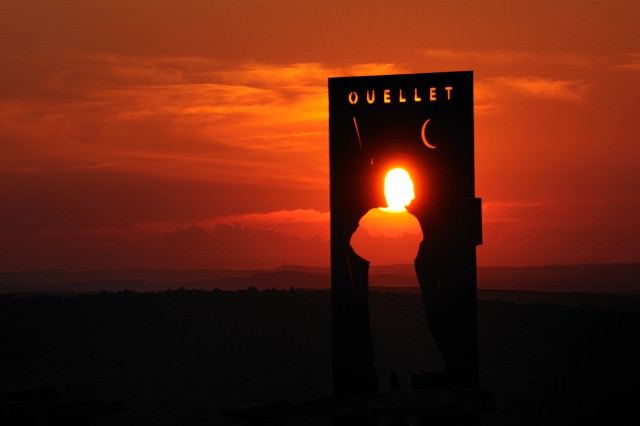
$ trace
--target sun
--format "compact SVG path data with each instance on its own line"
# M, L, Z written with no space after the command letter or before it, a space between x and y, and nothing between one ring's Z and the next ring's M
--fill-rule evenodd
M382 209L385 211L390 212L405 212L407 207L415 197L413 182L408 172L402 168L393 168L385 175L384 191L387 203L387 207Z

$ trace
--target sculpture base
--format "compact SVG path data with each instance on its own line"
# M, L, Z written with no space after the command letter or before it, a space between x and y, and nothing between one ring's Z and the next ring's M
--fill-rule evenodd
M477 389L414 389L394 391L387 393L361 394L339 399L331 398L300 402L282 402L234 408L225 411L221 414L231 417L248 419L249 424L279 424L283 425L328 424L340 425L345 424L372 424L395 425L413 424L446 425L470 425L479 424L479 414L493 408L493 400L489 391ZM326 418L327 422L318 422L322 418Z

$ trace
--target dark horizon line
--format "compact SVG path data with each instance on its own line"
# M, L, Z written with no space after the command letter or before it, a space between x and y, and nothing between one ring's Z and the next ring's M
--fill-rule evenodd
M34 269L8 270L0 270L0 274L36 273L55 272L117 272L140 271L155 271L188 272L223 271L234 272L267 272L294 269L321 269L329 271L330 265L321 266L317 265L289 264L273 267L237 268L224 268L220 267L202 268L171 268L149 267L121 268L85 269L52 268ZM532 269L551 268L607 266L609 267L618 266L635 266L640 265L640 261L631 262L629 261L618 261L614 262L554 263L525 265L478 265L477 269ZM395 263L391 264L371 264L370 268L376 269L381 268L406 267L412 267L413 263Z

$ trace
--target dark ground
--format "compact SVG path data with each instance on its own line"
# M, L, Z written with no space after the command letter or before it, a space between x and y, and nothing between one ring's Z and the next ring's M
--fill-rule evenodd
M220 416L221 409L245 404L312 399L331 395L330 345L330 296L328 291L177 291L158 293L138 293L126 292L71 296L0 296L0 388L54 387L62 398L104 399L125 401L127 411L94 418L93 425L190 425L243 424ZM600 306L540 303L517 303L505 292L501 300L481 300L479 304L481 385L494 393L496 408L482 416L483 425L513 425L582 424L588 420L606 419L605 424L639 424L640 304L621 303L620 297L596 296ZM389 371L396 370L402 387L408 387L410 373L441 367L440 357L428 334L420 297L414 294L373 292L371 296L372 323L382 388L388 388ZM626 413L635 417L622 422Z

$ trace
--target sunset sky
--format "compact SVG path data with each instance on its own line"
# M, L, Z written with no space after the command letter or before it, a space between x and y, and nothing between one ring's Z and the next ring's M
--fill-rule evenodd
M328 76L474 70L475 92L476 192L483 200L484 244L478 248L480 266L506 266L640 261L640 3L636 0L584 1L370 1L50 0L5 1L0 12L0 270L152 268L270 268L288 264L329 265Z

